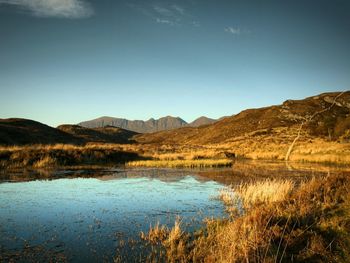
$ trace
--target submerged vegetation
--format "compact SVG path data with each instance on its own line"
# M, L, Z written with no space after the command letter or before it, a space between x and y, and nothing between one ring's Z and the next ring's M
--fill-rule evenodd
M207 220L205 227L191 236L181 230L180 223L176 223L173 229L164 228L158 225L147 234L142 234L143 238L156 245L161 245L166 252L164 256L166 261L173 262L345 262L350 258L350 235L350 179L345 175L334 175L318 179L313 179L295 186L293 182L286 180L280 181L274 180L252 183L226 190L221 196L229 210L234 210L237 206L237 199L242 203L242 210L235 213L230 213L229 219L215 219Z

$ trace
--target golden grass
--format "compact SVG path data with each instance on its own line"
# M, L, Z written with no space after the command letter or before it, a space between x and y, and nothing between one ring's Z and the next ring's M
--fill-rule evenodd
M167 227L163 225L161 227L158 221L154 227L150 226L150 228L147 234L141 231L140 236L142 240L145 240L155 244L160 240L165 240L167 236L169 231Z
M223 151L228 151L236 153L239 156L251 159L269 159L284 160L289 147L297 134L298 130L297 127L283 128L273 128L270 134L247 134L243 136L232 138L223 143L210 145L206 145L208 150ZM302 130L301 137L295 145L290 156L290 161L325 163L350 164L350 142L345 140L331 141L325 138L315 138L311 136L306 132Z
M149 232L146 234L141 231L141 238L150 244L157 245L161 244L166 250L166 254L167 262L183 262L186 260L185 256L188 251L186 244L188 238L188 234L184 232L181 228L181 221L179 217L177 217L173 227L169 228L165 226L159 226L158 222L153 228L151 225Z
M139 159L143 159L137 154L139 153L124 150L120 145L108 144L93 144L82 146L60 144L56 145L34 145L24 146L4 147L0 147L0 168L16 168L23 167L46 168L61 166L106 164L123 164L127 161Z
M293 141L298 132L298 126L288 128L282 127L272 129L270 133L250 133L242 136L229 139L223 143L217 144L195 145L196 144L170 145L143 145L144 151L144 155L153 159L166 161L177 160L215 159L226 158L225 152L235 153L236 157L240 158L278 160L284 160L289 147ZM331 163L345 165L350 163L350 142L345 140L334 141L330 141L326 138L315 138L309 135L306 131L301 131L301 138L297 141L290 156L290 161L297 162Z
M206 225L202 230L189 237L183 232L176 230L177 234L176 244L180 243L178 237L182 237L182 249L173 249L164 243L162 243L167 251L165 261L176 262L347 262L350 257L349 247L350 243L350 178L346 175L336 175L311 180L297 186L287 181L265 181L242 186L240 196L247 199L249 207L243 214L233 214L231 219L215 219L207 220ZM224 195L230 205L231 195L227 196L225 191ZM261 194L251 194L254 189ZM263 190L265 185L269 190ZM168 251L172 249L172 254Z
M243 184L234 189L235 193L239 196L243 203L246 208L262 203L269 204L274 202L278 202L284 200L291 192L294 187L294 183L290 180L272 179L265 180L253 183L249 183Z
M248 208L253 205L256 205L262 203L271 203L280 201L285 199L292 191L294 187L294 183L292 180L270 179L264 179L266 180L259 181L252 183L244 183L238 186L234 187L225 187L219 191L219 199L223 201L227 205L236 204L237 200L241 200L247 209Z
M132 166L159 167L207 167L230 166L230 160L224 161L227 153L234 153L236 157L241 158L255 159L284 160L289 147L296 135L297 128L278 128L272 129L271 133L250 133L240 137L232 138L220 144L194 145L168 145L150 144L146 145L142 144L115 144L89 143L83 146L62 144L52 145L37 145L0 147L0 167L11 166L32 166L36 162L38 167L43 167L53 165L53 161L26 160L21 161L20 155L29 157L31 152L35 152L40 153L39 159L45 159L44 153L57 161L58 165L66 165L61 159L50 155L50 152L83 153L94 152L93 159L102 161L112 152L132 152L141 157L132 159L152 159L152 161L132 163L128 164ZM346 165L350 165L350 143L345 140L341 141L330 141L320 138L316 139L305 132L302 132L302 136L295 145L289 159L293 162L331 163L335 164ZM76 154L77 161L80 163L89 162L85 157L81 159L81 154ZM11 154L12 158L8 159Z
M226 159L202 159L198 160L153 160L137 161L127 162L126 165L130 167L158 167L179 168L188 168L209 167L228 167L232 165L232 160Z
M58 163L56 159L49 156L46 156L32 164L34 168L48 168L57 166L57 162Z

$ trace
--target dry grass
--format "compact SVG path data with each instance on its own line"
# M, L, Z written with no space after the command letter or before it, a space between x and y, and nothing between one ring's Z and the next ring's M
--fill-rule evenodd
M3 147L0 148L0 168L14 168L23 167L46 168L61 166L84 165L107 164L123 164L127 161L133 160L142 159L136 152L126 151L118 145L108 144L96 144L81 146L59 144L57 145L35 145L25 146Z
M155 244L160 240L165 240L166 236L167 236L169 231L167 227L163 225L161 227L158 221L157 223L154 227L150 226L150 228L147 234L146 234L143 232L140 233L140 236L142 240L145 240L154 244Z
M290 180L272 179L264 179L266 180L259 181L252 183L244 183L238 186L234 187L227 187L220 190L219 195L219 199L223 201L225 205L236 205L238 200L242 202L245 208L248 208L262 203L266 204L270 204L274 202L278 202L283 200L289 195L290 195L294 187L294 182Z
M273 129L268 133L258 133L256 132L229 139L223 143L217 144L196 145L192 144L174 145L143 145L138 150L144 150L144 155L153 159L165 161L180 160L215 159L219 159L226 158L225 152L235 153L236 157L240 158L278 160L284 160L289 147L298 132L298 126L286 128L282 127ZM302 130L300 140L296 143L290 156L290 161L297 162L331 163L345 165L350 163L350 142L345 140L334 141L330 141L326 138L315 138ZM138 147L136 144L132 147Z
M287 151L295 136L295 130L285 130L281 128L274 133L267 135L253 136L255 137L248 136L242 137L216 146L218 149L229 150L236 153L237 155L251 159L269 159L284 160ZM350 142L333 141L329 141L326 139L315 139L304 132L301 139L296 144L290 156L290 161L325 163L346 164L350 164Z
M36 167L54 166L55 162L59 165L81 164L106 161L109 162L109 157L112 153L120 152L133 153L142 158L131 158L131 160L144 159L153 159L149 162L135 163L129 165L136 166L169 167L206 167L229 166L229 160L224 161L227 157L227 153L234 153L236 157L241 158L255 159L284 160L287 151L297 132L297 128L275 128L269 133L250 133L243 136L232 138L220 144L192 145L120 144L114 144L92 143L82 146L64 144L50 145L39 145L0 147L0 167L17 166L15 167L28 166L38 166ZM289 159L293 162L331 163L345 165L350 165L350 142L346 141L330 141L320 138L316 139L303 131L301 138L295 145ZM64 152L71 156L66 162L60 157L55 154L59 152ZM38 158L34 157L32 153L38 153ZM127 154L124 159L120 157L123 161L128 159ZM87 155L91 156L90 161ZM76 161L72 160L76 157Z
M186 245L189 235L181 229L181 221L178 216L174 223L174 227L170 228L163 226L159 226L159 223L156 224L155 227L150 227L149 233L145 234L141 231L141 238L147 242L154 245L161 245L165 248L166 252L165 257L167 258L167 262L186 262L186 254L188 253L188 249Z
M286 199L291 193L294 187L294 183L290 180L270 179L266 179L268 180L261 181L254 183L248 183L241 185L234 189L234 190L242 201L244 205L244 207L248 208L255 205L262 203L266 204L270 204L274 202L278 202Z
M180 168L187 168L208 167L228 167L232 165L232 160L226 159L202 159L198 160L154 160L136 161L128 162L126 165L130 167L159 167Z
M36 168L46 168L55 167L59 164L58 163L56 159L49 156L44 156L43 158L33 163L33 167Z
M208 220L205 227L190 238L182 232L178 236L182 236L184 250L178 249L166 254L166 261L189 262L347 262L350 256L349 248L350 244L350 178L346 175L337 175L309 181L296 186L287 181L271 181L242 186L240 195L248 200L249 208L242 214L232 214L232 218L228 219ZM224 196L230 204L231 195L227 196L227 191ZM250 194L253 189L261 194ZM167 251L172 248L162 243ZM261 190L266 186L269 190ZM273 195L274 190L277 197Z

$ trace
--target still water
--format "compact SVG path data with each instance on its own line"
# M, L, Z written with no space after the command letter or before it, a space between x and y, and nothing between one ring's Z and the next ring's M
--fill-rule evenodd
M103 172L95 178L88 178L76 177L51 180L39 180L23 182L1 182L0 187L0 242L1 262L11 258L18 262L24 262L33 260L45 262L51 259L55 261L84 262L111 262L116 255L129 260L138 258L147 252L133 242L139 240L140 231L148 232L150 226L158 222L172 226L177 216L180 216L185 230L192 231L200 227L204 218L224 216L223 205L213 197L218 195L218 190L224 186L214 181L186 172L176 172L169 170L144 170L128 171L124 170Z
M172 227L177 217L181 218L183 230L194 231L203 224L203 219L213 217L226 217L223 204L215 198L219 190L228 184L239 184L249 181L263 180L267 178L287 178L298 181L313 177L330 175L336 173L345 173L350 175L350 168L309 164L298 164L279 162L241 161L234 164L233 168L224 169L194 170L183 171L174 169L101 169L42 171L0 171L0 262L84 262L112 262L116 258L126 262L143 261L149 253L149 249L140 239L140 231L146 232L158 222Z

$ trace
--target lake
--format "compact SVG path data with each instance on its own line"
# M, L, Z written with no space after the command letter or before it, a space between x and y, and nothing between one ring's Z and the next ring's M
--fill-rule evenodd
M148 254L148 247L143 245L139 238L141 231L146 232L157 223L173 226L176 218L180 217L184 229L191 232L199 228L205 218L226 216L223 205L216 197L219 190L228 184L239 184L247 180L258 180L262 178L281 176L302 180L308 177L325 175L338 172L348 172L348 168L305 164L290 164L270 162L236 162L233 168L196 170L156 169L125 169L121 168L93 169L80 169L49 171L33 170L27 171L2 172L0 187L0 261L7 261L11 258L18 262L38 261L45 262L50 260L64 262L111 262L117 257L127 261L138 261Z
M1 253L3 257L8 256L24 262L35 258L46 261L50 258L72 262L83 262L112 261L116 254L122 254L123 258L131 258L136 257L143 253L142 249L136 247L132 241L138 240L140 231L148 232L150 226L158 222L172 226L177 216L181 217L182 225L189 231L199 227L205 217L223 216L223 207L221 203L213 198L222 186L221 184L189 173L165 170L150 170L132 171L106 171L105 175L94 178L76 178L49 180L39 180L23 182L5 182L0 184L0 237Z

